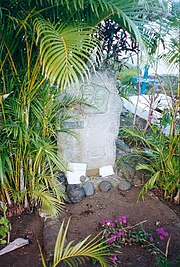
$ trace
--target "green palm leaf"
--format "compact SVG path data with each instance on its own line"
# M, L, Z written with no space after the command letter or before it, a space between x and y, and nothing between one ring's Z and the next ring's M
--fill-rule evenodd
M129 0L125 1L121 0L92 0L88 1L84 1L84 5L82 10L77 8L77 12L72 17L77 20L81 20L85 21L89 25L97 26L100 22L107 18L111 18L113 20L117 23L132 36L134 37L139 44L141 48L145 49L145 42L149 47L153 41L150 33L148 36L144 31L146 29L142 26L149 22L148 14L152 13L151 16L158 14L158 10L160 10L160 6L159 1L153 0L154 1L145 0L147 1ZM148 27L150 30L150 25Z
M43 68L43 72L53 85L55 82L59 85L61 90L72 83L78 83L80 78L84 81L84 74L87 77L89 73L89 69L87 65L87 62L91 64L90 55L92 51L97 45L97 40L90 37L90 29L86 27L85 29L81 26L69 26L61 25L59 28L59 24L55 26L48 22L41 19L35 21L35 27L37 31L37 42L40 38L40 50L41 60Z
M33 196L37 201L40 205L42 210L48 214L49 216L53 217L57 217L64 209L65 205L63 201L59 201L61 200L55 196L54 195L49 189L43 188L43 186L36 186L36 188L33 192Z
M162 58L167 65L171 70L175 70L178 69L180 60L180 44L179 35L175 38L171 38L168 48L168 52L161 55ZM177 35L177 32L176 33Z

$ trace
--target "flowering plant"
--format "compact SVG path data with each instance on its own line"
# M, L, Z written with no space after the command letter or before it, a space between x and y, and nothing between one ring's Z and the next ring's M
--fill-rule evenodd
M139 243L141 243L148 240L150 241L153 239L152 235L144 230L143 229L137 232L138 231L132 231L132 227L128 227L127 224L127 220L126 216L120 216L113 220L102 220L101 225L101 226L103 230L103 237L106 241L107 239L107 244L113 246L119 246L125 244L134 242Z
M113 220L102 220L101 222L101 226L103 233L102 239L103 238L106 242L108 246L109 244L109 255L110 260L114 263L116 263L118 259L117 254L113 251L116 251L114 249L123 245L129 245L127 244L137 243L143 246L150 248L154 255L160 255L164 257L164 259L167 259L168 246L167 248L166 246L166 253L164 253L154 244L155 240L151 233L150 233L146 231L142 228L142 222L133 226L128 226L127 224L127 220L126 216L119 216ZM159 228L155 230L158 235L159 235L159 239L162 240L169 236L169 233L164 230L164 228ZM137 231L137 230L132 229L139 225L141 225L141 229ZM169 242L167 242L167 246L169 245Z

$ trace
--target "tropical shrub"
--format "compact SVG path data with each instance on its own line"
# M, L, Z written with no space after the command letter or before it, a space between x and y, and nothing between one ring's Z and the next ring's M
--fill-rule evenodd
M144 198L144 194L149 190L154 188L158 188L166 199L173 200L179 204L180 175L179 174L179 135L180 131L179 122L179 99L180 87L174 89L169 78L169 88L165 88L159 76L158 79L167 102L167 107L162 111L159 109L157 104L156 110L153 106L155 100L158 96L154 87L153 86L150 98L150 103L147 123L144 129L141 127L123 127L121 134L125 140L134 145L134 154L140 156L147 161L145 164L138 163L135 170L142 170L147 171L152 174L142 189L139 196ZM161 116L158 120L151 122L154 118L153 114L155 110L161 111ZM117 165L121 161L121 159L117 159ZM126 155L127 158L134 155ZM172 99L170 101L169 95Z
M141 190L140 194L144 199L144 194L149 190L155 188L160 189L163 196L167 199L173 200L179 189L179 133L177 132L173 135L165 136L159 127L154 125L150 125L150 131L146 133L135 128L123 128L126 137L128 136L133 139L140 140L144 147L143 149L134 148L134 154L137 154L146 159L147 163L145 164L137 164L136 170L144 170L150 172L151 176Z
M0 104L0 110L1 118L0 125L1 129L0 134L0 181L1 201L8 204L9 209L13 210L8 213L11 217L13 211L17 213L21 213L24 208L33 208L39 205L49 213L55 217L61 211L64 205L64 189L58 180L58 171L65 171L66 167L57 151L56 135L58 131L66 129L60 127L65 120L69 118L68 109L71 109L74 104L82 103L82 100L67 94L63 95L57 93L54 87L50 86L49 82L44 79L40 72L39 57L36 60L32 57L34 42L29 44L27 40L26 45L28 52L27 59L24 63L24 73L20 70L16 70L16 75L12 75L10 79L3 84L12 92L7 98L2 98ZM56 100L62 95L59 101Z

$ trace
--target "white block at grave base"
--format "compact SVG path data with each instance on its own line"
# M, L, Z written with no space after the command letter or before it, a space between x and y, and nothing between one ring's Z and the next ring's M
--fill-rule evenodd
M105 177L109 175L113 175L114 174L113 167L111 165L107 165L107 166L100 167L99 170L99 175L103 177Z
M68 184L79 184L81 183L80 178L82 176L86 176L87 164L88 163L69 163L69 170L66 175L67 175L67 178Z

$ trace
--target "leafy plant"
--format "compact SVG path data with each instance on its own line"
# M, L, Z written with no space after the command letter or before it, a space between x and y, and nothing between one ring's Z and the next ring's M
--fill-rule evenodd
M179 72L180 70L180 40L179 25L180 21L179 17L180 13L180 5L178 1L168 1L169 7L169 11L168 22L170 26L170 31L168 31L169 42L168 40L167 44L166 49L161 55L161 57L169 68L173 70L179 69ZM179 73L179 80L180 78L180 72Z
M136 131L136 129L124 128L125 133L135 140L139 140L145 145L143 150L138 149L134 149L134 153L146 158L148 162L147 164L137 164L136 170L145 170L149 171L152 175L143 187L141 191L139 196L144 198L144 194L149 190L155 188L159 188L165 198L172 200L176 193L178 192L179 188L179 135L177 131L173 136L165 136L163 132L155 125L151 125L150 128L152 130L147 133L143 133L142 131Z
M0 124L1 129L0 134L0 182L1 200L5 203L7 202L9 208L20 212L25 208L33 208L39 205L53 216L57 216L60 211L64 208L64 190L61 184L58 180L58 170L65 171L66 168L61 157L57 152L56 136L58 132L67 130L61 127L64 121L70 118L68 110L73 108L74 105L83 103L83 100L77 98L66 94L57 93L54 87L50 86L49 82L44 79L40 72L39 58L36 59L32 56L33 52L34 42L29 43L27 39L26 46L28 51L27 55L27 59L24 63L24 73L16 69L16 74L12 75L11 80L6 82L4 86L11 88L13 93L6 99L1 98L0 106L0 110L2 117Z
M167 261L169 245L170 240L169 233L162 228L157 228L156 231L159 240L164 240L168 238L166 245L166 249L165 253L161 250L158 247L152 234L145 230L144 231L143 225L146 221L137 224L132 226L127 226L127 220L126 216L118 216L117 218L109 220L103 220L100 224L103 231L103 238L109 246L109 256L112 262L114 263L118 262L118 255L120 251L121 246L126 245L138 244L150 250L152 254L156 256L157 262L160 266L167 266L165 265L161 265L163 263L168 265L168 261ZM138 226L140 226L140 230L136 230Z
M11 226L9 220L6 215L7 210L7 206L5 205L1 202L0 203L0 244L2 245L8 243L9 243L10 234ZM2 214L1 216L1 212L2 210Z
M98 25L104 20L109 18L117 23L135 39L135 42L139 44L141 48L145 48L145 43L151 43L151 37L146 35L142 39L143 33L143 25L149 22L149 12L151 15L157 14L157 8L161 8L159 1L155 0L151 1L147 0L141 3L137 0L117 1L102 0L80 1L72 0L74 1L36 1L36 3L30 0L26 4L19 0L15 2L8 0L2 3L1 10L1 21L2 23L1 36L2 45L0 49L0 53L2 56L2 69L6 66L9 75L12 70L8 63L12 64L14 70L21 66L19 55L25 56L26 52L31 52L24 45L24 41L29 40L34 40L35 32L37 35L37 41L39 46L33 48L33 54L38 57L40 53L39 60L42 66L43 75L52 83L56 83L61 90L67 85L75 81L77 82L79 78L83 79L88 75L90 67L89 64L93 62L91 55L97 50L100 55L101 42L101 37L98 30ZM25 35L22 29L25 27L27 31ZM5 31L8 24L9 32ZM6 75L4 71L3 75L6 79Z
M174 92L170 79L169 82L169 91L167 92L160 78L159 79L162 90L166 98L168 104L166 109L163 110L159 122L152 122L154 109L150 105L149 111L149 115L147 124L148 128L142 129L142 127L124 127L121 132L123 137L131 146L133 145L133 155L125 155L124 158L127 158L132 156L137 155L141 157L147 161L144 163L138 163L135 170L141 170L148 171L151 175L147 182L143 187L138 197L144 198L145 193L149 190L154 188L158 188L166 199L174 200L175 202L179 203L179 187L180 189L179 180L179 118L178 114L179 110L179 86L177 91ZM154 95L154 89L151 96L151 100L159 95ZM124 157L117 160L117 166ZM171 102L167 96L169 93L171 95ZM168 133L164 131L168 128Z
M137 69L135 68L124 68L118 73L118 77L121 81L123 85L129 84L131 80L132 77L138 77Z
M74 267L78 266L82 264L85 264L86 260L91 259L93 259L100 263L102 267L106 267L108 263L108 261L106 258L107 250L107 246L105 242L98 238L100 234L93 238L92 240L88 241L90 237L90 236L86 237L85 239L74 245L74 241L70 241L68 244L66 240L67 238L67 234L70 221L70 219L69 219L64 230L64 221L62 222L56 242L55 247L53 259L51 263L47 266L55 267L60 265L59 264L63 262L67 264L67 266ZM42 258L43 267L46 267L47 265L43 256L40 246L39 246Z
M123 68L120 72L117 71L116 77L117 75L117 86L118 92L120 96L121 97L127 99L129 102L130 100L129 96L135 93L136 90L132 82L131 83L131 78L133 77L137 77L137 70L132 68L130 70L129 68L127 69Z

